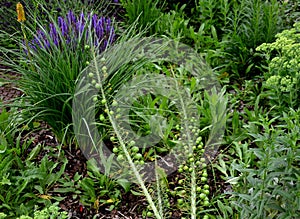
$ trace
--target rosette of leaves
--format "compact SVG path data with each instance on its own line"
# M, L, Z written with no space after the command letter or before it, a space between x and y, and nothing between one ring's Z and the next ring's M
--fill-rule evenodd
M300 83L300 22L294 24L294 27L288 30L284 30L284 31L276 35L276 41L272 43L264 43L257 48L257 51L263 52L264 56L268 61L268 72L265 73L265 77L266 81L264 85L267 89L271 91L269 94L273 102L274 103L279 106L284 107L284 106L295 107L299 106L299 99L300 95L299 91Z

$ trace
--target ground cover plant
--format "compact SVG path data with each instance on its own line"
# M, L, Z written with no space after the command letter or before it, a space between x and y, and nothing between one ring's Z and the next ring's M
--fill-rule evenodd
M22 96L8 101L2 97L0 119L0 218L242 218L300 218L300 179L299 68L299 25L297 21L298 1L266 1L262 0L216 1L133 1L129 0L111 1L40 1L32 0L25 3L3 3L0 8L16 20L11 21L5 16L0 24L1 58L0 85L4 91L1 95L8 95L10 88L14 86L22 92ZM11 72L18 73L16 78Z

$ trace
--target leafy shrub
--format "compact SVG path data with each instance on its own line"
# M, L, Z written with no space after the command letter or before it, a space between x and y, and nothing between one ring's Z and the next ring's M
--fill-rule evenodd
M236 78L247 77L252 77L256 75L260 72L254 67L259 63L260 59L254 56L254 49L263 42L271 42L274 38L275 34L282 28L279 4L276 0L269 1L259 0L251 1L253 0L229 1L225 0L215 1L207 1L200 0L196 11L195 12L198 16L197 23L200 25L201 33L206 35L208 44L204 42L200 42L200 46L205 50L203 51L211 50L211 47L217 51L207 57L213 65L220 68ZM209 42L216 42L213 44Z
M300 98L300 94L299 90L300 86L300 42L300 35L299 37L300 29L300 23L295 23L293 28L282 32L276 35L276 41L272 43L264 43L257 48L257 51L262 52L264 57L268 60L268 72L265 73L265 77L266 81L264 85L266 89L272 91L267 94L270 95L270 101L271 105L275 104L278 108L282 109L287 106L290 107L299 107L300 103L299 98Z
M162 14L161 10L158 5L160 1L156 0L155 1L139 0L122 0L120 1L126 12L125 14L125 18L127 21L129 25L131 25L136 22L137 28L141 30L147 29L148 34L150 34L150 35L155 33L155 24L157 20Z
M241 174L238 175L239 183L233 184L235 192L233 194L237 195L238 199L235 203L241 218L277 218L281 219L290 218L297 218L300 212L299 179L300 170L298 165L300 152L299 147L299 130L300 126L299 119L300 111L295 111L291 109L289 112L282 114L282 118L276 117L272 119L268 119L268 115L258 117L256 121L252 122L245 126L249 134L253 140L253 147L249 149L247 155L251 162L245 163L241 160L240 164L232 165L233 169ZM233 183L235 180L231 180Z

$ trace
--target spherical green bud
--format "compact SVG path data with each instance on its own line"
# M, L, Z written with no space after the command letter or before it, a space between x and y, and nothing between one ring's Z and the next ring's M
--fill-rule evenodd
M114 100L113 99L112 106L117 106L118 104L118 102Z
M99 117L100 121L104 121L105 119L104 115L102 113Z
M106 72L107 71L107 67L105 66L103 66L102 69L103 72Z
M96 89L100 89L101 87L102 86L98 83L96 83L95 86Z
M202 193L199 195L200 199L203 199L207 196L203 193Z
M142 158L143 157L142 154L138 153L133 157L138 160Z
M203 193L207 195L211 192L210 191L205 189L204 191L203 189Z
M207 178L205 177L201 177L201 181L204 182L208 181L207 180Z
M203 189L209 189L209 185L207 184L206 183L203 187L205 188Z
M132 149L132 152L136 153L140 150L139 149L137 146L133 146L135 147L132 147L131 151Z
M210 205L209 201L204 201L203 204L205 206L209 206Z
M118 155L117 159L118 161L122 161L124 157L123 156L121 153L120 155Z
M153 217L153 213L149 211L147 213L147 217Z

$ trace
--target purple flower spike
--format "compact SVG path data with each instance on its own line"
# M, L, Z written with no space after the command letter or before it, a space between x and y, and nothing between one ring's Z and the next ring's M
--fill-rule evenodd
M96 31L96 35L98 39L102 39L104 34L103 27L101 20L99 20L95 29Z
M50 23L50 36L52 39L55 45L58 46L58 36L56 28L54 25L55 24Z
M98 17L95 13L92 17L92 28L95 28L97 26L98 18Z
M58 25L60 28L62 35L63 36L65 37L68 33L68 27L64 19L65 18L59 17L58 18Z
M85 20L83 12L81 12L79 20L76 25L76 28L80 35L82 34L85 27Z
M67 17L68 25L71 26L71 25L76 23L76 18L73 12L71 10L67 13Z

